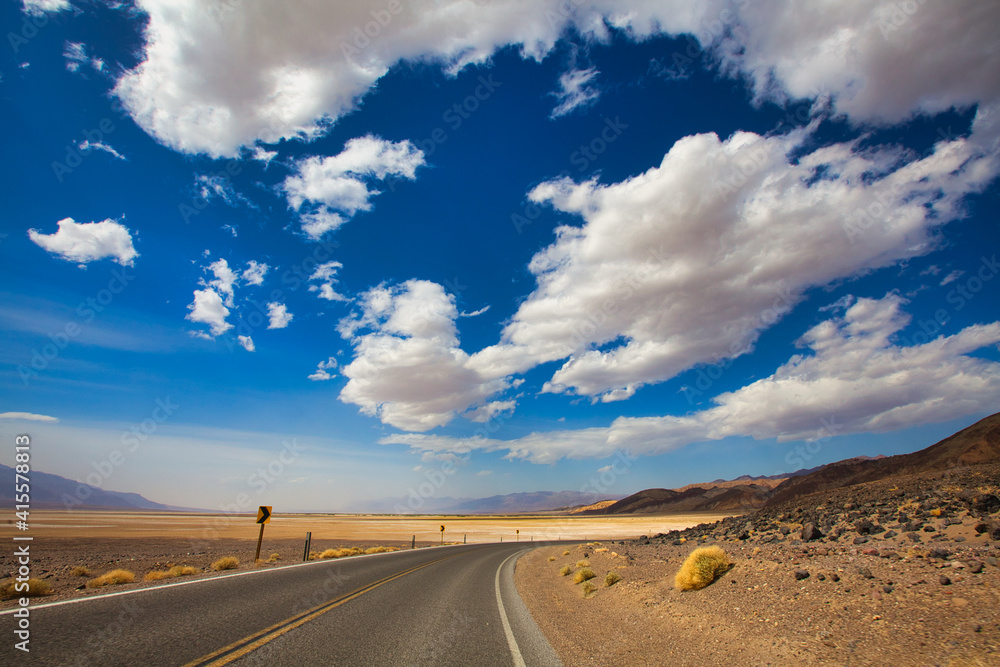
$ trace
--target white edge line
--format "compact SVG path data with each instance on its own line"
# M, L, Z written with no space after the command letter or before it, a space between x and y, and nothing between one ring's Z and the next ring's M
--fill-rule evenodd
M85 602L141 593L175 587L198 584L234 577L260 574L309 565L326 564L367 557L388 556L395 554L406 553L418 550L403 549L399 551L353 556L346 559L325 559L305 562L257 570L205 577L198 579L166 584L145 587L111 593L107 593L36 605L29 604L27 608L33 611L45 608ZM14 607L0 612L0 616L13 614L22 607ZM446 548L450 546L468 546L466 545L434 545L434 548Z
M510 559L520 555L524 551L520 551L510 555L501 564L497 570L495 578L495 589L498 607L503 627L515 667L526 667L526 666L513 633L502 601L500 585L500 575L503 568Z

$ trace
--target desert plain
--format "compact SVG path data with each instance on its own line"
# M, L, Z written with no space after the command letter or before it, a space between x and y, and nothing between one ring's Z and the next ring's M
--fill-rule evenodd
M7 535L31 535L32 575L51 585L52 594L36 599L38 603L106 592L108 588L86 588L88 580L114 569L127 569L135 574L135 583L112 586L115 591L158 583L142 581L149 572L166 570L177 565L194 567L197 573L191 577L216 576L211 565L220 558L232 556L239 560L238 570L285 565L303 561L306 533L311 532L310 551L314 557L329 549L348 547L372 548L381 547L409 548L414 542L417 548L453 543L522 542L529 544L561 540L623 540L681 529L723 518L729 514L708 513L626 516L537 515L484 516L305 514L283 514L276 511L264 528L260 563L253 564L259 532L255 514L222 514L125 511L33 510L28 532L18 531L11 521L6 527ZM0 578L8 580L16 567L12 553L0 554ZM0 609L14 606L15 600L0 601Z

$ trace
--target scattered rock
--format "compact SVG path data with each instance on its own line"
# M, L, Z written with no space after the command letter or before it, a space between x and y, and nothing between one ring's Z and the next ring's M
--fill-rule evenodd
M950 585L952 583L951 579L947 576L942 574L939 578L939 583L944 586Z
M823 538L825 536L814 523L807 523L802 526L801 539L807 542Z
M802 569L796 569L794 572L794 576L797 581L803 580L809 577L810 573L806 570Z
M883 592L887 594L889 594L893 592L893 586L887 585L886 585L882 587Z
M970 503L970 510L983 515L989 514L1000 511L1000 497L993 494L981 494L974 497Z
M858 574L867 579L872 579L875 577L870 570L866 567L858 567Z
M864 555L873 556L879 556L880 554L878 550L874 548L867 548L869 549L865 549L860 552Z
M983 562L975 560L971 560L966 563L967 568L968 568L970 573L977 574L982 572L984 566Z
M928 555L932 558L936 558L944 560L948 558L951 554L951 552L941 547L935 547L930 550Z

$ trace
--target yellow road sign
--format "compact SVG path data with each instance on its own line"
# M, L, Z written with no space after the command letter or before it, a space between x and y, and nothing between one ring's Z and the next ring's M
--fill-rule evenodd
M264 524L269 523L272 511L272 506L259 506L256 523L260 524Z

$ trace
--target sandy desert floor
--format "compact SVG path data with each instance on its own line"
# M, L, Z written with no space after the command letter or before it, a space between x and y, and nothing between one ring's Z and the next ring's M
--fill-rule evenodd
M517 541L528 543L552 540L624 539L681 529L721 517L717 515L696 514L677 516L611 517L547 516L396 516L374 515L274 515L264 531L260 564L253 564L259 528L253 515L33 510L28 532L19 531L9 522L4 531L8 539L15 534L31 536L31 575L50 584L54 593L38 599L37 603L105 592L109 588L87 589L86 582L112 569L124 568L136 574L136 583L113 586L114 591L155 584L141 581L148 572L165 570L175 565L188 565L198 570L194 577L214 576L210 564L223 556L234 556L240 560L239 571L257 567L275 567L303 560L306 532L312 532L311 551L318 554L330 548L389 546L409 548L413 539L419 548L442 543L440 525L445 525L444 543ZM16 568L13 548L0 554L0 576L7 581ZM88 569L89 575L75 575L71 572L79 566ZM0 608L13 606L15 600L0 601ZM270 564L262 562L277 554Z

